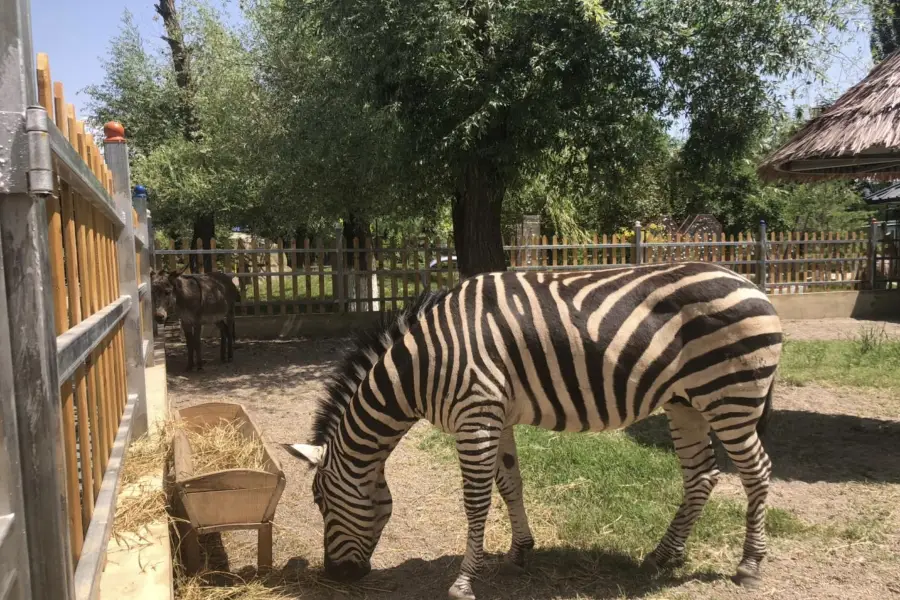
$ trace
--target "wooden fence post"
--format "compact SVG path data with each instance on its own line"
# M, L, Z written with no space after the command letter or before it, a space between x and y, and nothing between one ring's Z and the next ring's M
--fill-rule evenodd
M642 229L640 221L636 221L634 227L634 232L635 236L634 243L634 258L632 263L639 266L642 262Z
M343 228L339 224L335 229L335 259L332 266L333 289L337 306L337 312L341 314L345 313L347 302L346 295L344 259L344 247Z
M869 270L868 268L869 289L875 290L877 250L877 244L876 237L877 231L875 218L871 218L869 225L868 242L868 246Z
M767 268L767 239L766 224L765 220L760 220L759 234L757 254L757 285L762 292L766 294Z
M105 158L113 177L114 187L113 199L120 214L124 215L124 224L118 234L116 242L118 266L119 293L131 297L131 305L123 322L127 395L136 397L132 417L132 435L134 439L146 433L148 426L145 379L145 365L141 324L141 305L138 287L135 232L132 216L132 202L128 150L122 125L115 122L109 122L104 126L105 138Z

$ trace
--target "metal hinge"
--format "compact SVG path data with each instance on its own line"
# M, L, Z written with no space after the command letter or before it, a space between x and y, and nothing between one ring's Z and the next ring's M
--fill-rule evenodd
M47 111L42 106L33 106L26 109L26 130L28 142L29 159L27 172L28 192L35 194L51 194L54 190L53 180L52 157L49 130L49 117Z

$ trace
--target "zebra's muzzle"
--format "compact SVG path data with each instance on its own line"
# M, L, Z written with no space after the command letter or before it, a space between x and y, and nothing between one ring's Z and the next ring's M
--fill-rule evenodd
M325 572L328 577L336 581L348 582L360 579L366 575L371 571L371 564L367 562L363 564L352 562L334 563L326 559L325 564Z

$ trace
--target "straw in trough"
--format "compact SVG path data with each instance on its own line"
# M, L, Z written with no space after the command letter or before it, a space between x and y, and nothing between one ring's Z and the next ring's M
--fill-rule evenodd
M820 115L809 122L787 142L767 158L759 168L759 175L765 179L784 179L803 181L843 178L900 179L900 51L892 54L872 69L868 76L850 89Z
M248 438L240 430L241 422L222 419L214 426L195 429L184 428L191 448L191 458L193 465L193 475L196 476L229 469L245 469L264 470L267 464L264 446L258 438Z

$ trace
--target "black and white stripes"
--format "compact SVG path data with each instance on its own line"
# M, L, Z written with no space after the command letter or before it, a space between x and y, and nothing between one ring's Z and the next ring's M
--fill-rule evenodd
M664 406L684 473L685 498L662 541L646 561L659 567L681 559L685 542L718 477L709 433L714 430L740 471L748 496L747 533L738 579L754 583L765 551L763 520L770 464L757 435L757 424L769 404L782 341L780 321L767 298L747 280L723 268L703 263L682 263L584 273L497 273L467 279L449 293L425 294L397 318L360 337L357 348L334 377L327 399L319 406L312 445L297 444L288 449L318 465L312 490L325 519L326 568L335 576L358 577L368 571L371 554L390 515L390 495L383 473L384 461L399 440L418 419L427 420L455 436L464 482L464 502L469 524L468 545L459 576L449 591L452 598L474 598L470 581L482 562L484 525L494 481L508 506L513 534L509 558L520 565L533 543L522 500L522 485L511 426L523 423L561 431L595 431L624 427Z

